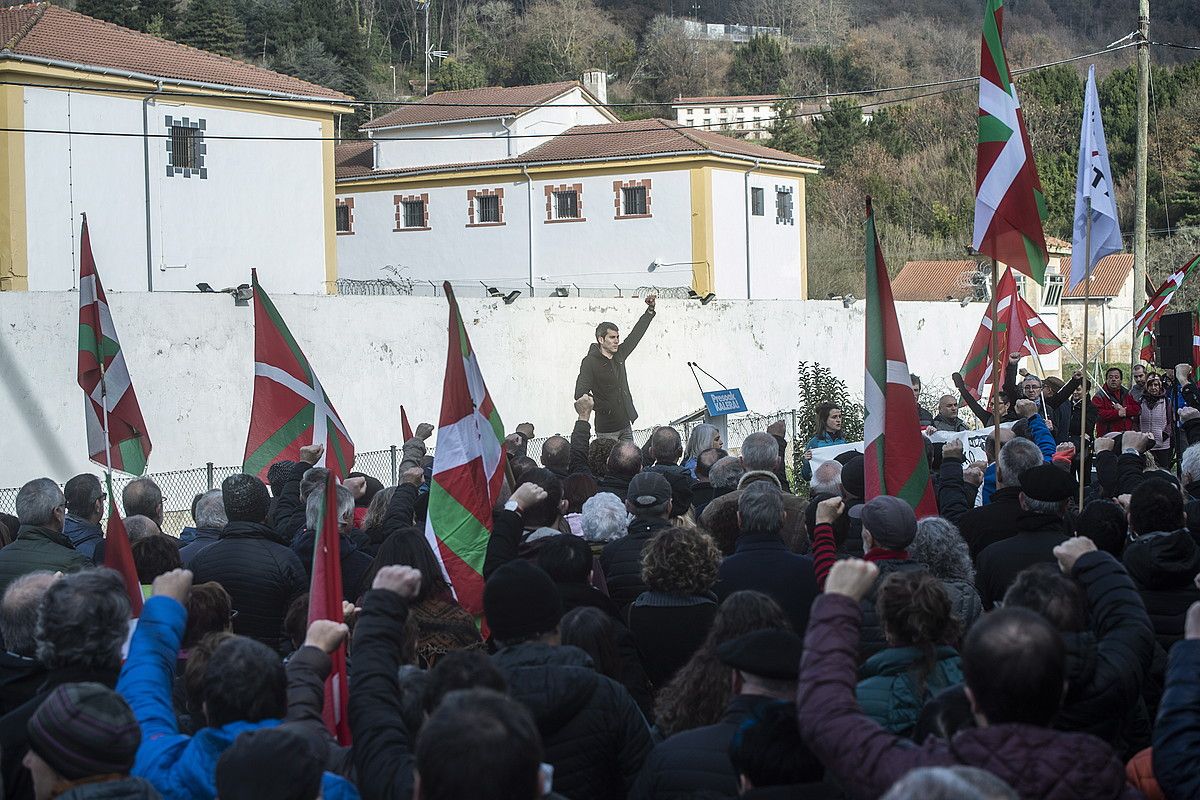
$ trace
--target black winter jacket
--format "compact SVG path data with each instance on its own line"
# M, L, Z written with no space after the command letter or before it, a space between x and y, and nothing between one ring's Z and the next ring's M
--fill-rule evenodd
M269 523L283 543L290 545L294 537L306 528L306 506L300 497L300 484L305 473L314 467L307 462L297 461L289 468L272 506Z
M161 800L161 795L151 783L140 777L127 776L117 779L98 782L82 782L56 795L57 800Z
M729 743L744 722L777 701L769 697L739 694L731 699L720 722L676 734L655 747L647 759L629 800L673 800L709 792L715 796L738 797L738 775L729 758Z
M4 650L0 655L0 715L5 714L29 700L45 680L46 672L43 666L35 658L22 656Z
M611 359L604 356L597 342L591 345L587 355L582 359L573 397L577 398L591 391L595 402L594 411L595 430L609 433L617 432L638 419L638 415L629 388L625 362L641 340L655 314L653 309L647 308Z
M978 556L976 582L984 608L989 611L1000 601L1019 572L1037 563L1054 563L1053 548L1067 538L1064 521L1055 515L1024 511L1016 519L1018 534L986 547Z
M962 535L968 544L973 560L977 560L981 552L990 545L1012 536L1017 532L1016 519L1022 511L1019 503L1020 487L1003 487L994 492L989 503L967 511L958 518L957 523Z
M1154 730L1152 761L1154 775L1165 796L1177 800L1200 800L1200 772L1196 768L1196 753L1200 751L1200 640L1183 640L1171 648L1165 688Z
M743 534L736 539L735 552L721 563L714 591L722 601L731 594L740 590L755 590L765 593L777 602L788 616L794 631L801 636L806 628L810 607L818 592L812 558L791 553L780 537L773 534Z
M263 524L237 521L229 523L222 533L220 540L204 549L193 558L191 567L195 582L217 581L230 593L233 607L238 613L233 620L233 632L253 638L276 650L281 648L287 638L282 627L288 607L295 598L309 589L304 567L299 558L275 531Z
M381 590L370 590L364 595L360 614L353 633L353 659L350 665L349 719L354 742L352 750L356 774L356 783L363 797L373 800L409 800L413 795L414 739L404 726L398 675L408 613L408 602L397 593Z
M368 587L364 585L364 579L374 560L358 547L345 531L339 534L339 555L344 599L349 602L355 602ZM293 541L291 546L304 568L307 579L311 582L311 575L316 536L314 531L306 530Z
M653 745L646 720L626 690L619 683L595 672L590 657L579 648L530 642L503 648L492 657L492 662L505 677L510 695L530 709L542 736L546 761L555 767L554 789L572 800L624 800Z
M1154 654L1154 637L1146 611L1125 569L1109 553L1098 551L1085 554L1076 561L1071 574L1087 594L1092 630L1062 635L1067 648L1067 690L1062 707L1051 725L1060 730L1090 733L1112 744L1119 754L1129 750L1127 726L1131 710L1139 703L1141 688Z
M1143 600L1157 639L1164 649L1169 651L1172 645L1183 637L1186 614L1192 603L1200 600L1200 591L1192 581L1200 571L1200 551L1187 528L1172 532L1160 532L1143 535L1126 546L1122 559Z
M638 517L629 526L627 536L607 544L601 552L600 559L610 597L622 610L647 589L641 577L641 557L644 547L658 531L671 527L670 522L660 518Z

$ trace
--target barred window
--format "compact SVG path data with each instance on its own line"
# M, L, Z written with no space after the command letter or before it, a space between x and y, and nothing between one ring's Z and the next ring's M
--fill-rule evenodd
M403 212L403 227L408 228L420 228L425 226L425 203L420 200L402 202Z
M777 224L793 224L793 203L792 194L789 187L786 189L777 187L776 192L776 200Z
M757 216L765 216L765 208L764 189L760 187L751 187L751 197L752 215Z
M170 127L170 149L171 166L175 169L199 169L198 134L198 129L190 126L177 124Z
M341 233L347 233L351 232L351 210L347 205L339 204L336 208L336 232Z
M579 200L577 191L560 191L554 192L555 214L555 219L575 219L579 218Z
M648 213L647 206L647 192L646 187L642 186L636 187L625 187L621 189L623 210L625 215L644 215Z
M475 197L476 205L476 223L497 223L501 222L500 208L500 198L495 195L478 195Z

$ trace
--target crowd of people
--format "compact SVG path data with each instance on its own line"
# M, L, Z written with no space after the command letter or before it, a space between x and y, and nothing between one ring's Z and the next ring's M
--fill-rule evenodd
M864 457L851 450L811 466L814 450L845 443L842 409L826 403L798 447L800 474L788 470L783 424L747 436L732 456L714 425L656 428L642 447L622 434L633 413L603 420L612 437L593 436L595 393L580 394L570 434L547 438L537 461L526 454L532 425L505 439L510 477L494 510L485 559L482 619L461 608L425 532L430 499L432 425L422 424L404 448L396 487L353 472L335 489L345 622L307 621L309 583L327 481L318 445L270 468L267 482L239 473L194 500L191 525L178 538L163 533L163 492L148 478L130 482L121 497L144 604L134 621L125 579L104 565L105 487L95 475L31 480L18 492L16 518L0 518L0 770L7 799L332 800L777 798L996 799L1200 798L1200 769L1190 754L1200 735L1200 443L1183 450L1177 478L1167 446L1200 438L1200 393L1180 368L1181 402L1166 398L1160 376L1142 369L1128 389L1115 369L1091 397L1096 436L1077 453L1083 379L1017 378L1014 358L999 402L989 412L966 390L960 398L984 420L1015 421L997 433L991 463L966 463L961 443L925 444L940 515L921 519L898 497L866 497ZM325 725L326 681L343 646L348 659L350 744L338 741ZM958 398L948 396L913 424L936 430L958 430Z

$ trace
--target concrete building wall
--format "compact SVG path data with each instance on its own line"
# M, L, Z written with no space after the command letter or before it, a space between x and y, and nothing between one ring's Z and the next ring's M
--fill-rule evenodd
M694 360L729 386L740 386L750 409L759 413L791 408L797 402L796 369L800 360L829 364L858 396L863 386L863 302L845 310L839 301L721 301L702 306L694 301L661 300L657 317L628 363L631 387L641 415L638 428L668 421L702 405L686 362ZM241 463L251 407L253 356L252 309L235 307L229 296L174 293L127 293L109 292L109 303L154 446L151 472ZM399 406L403 402L412 421L437 421L446 352L447 305L444 298L290 296L278 291L271 296L344 419L360 453L401 442ZM0 425L9 457L0 461L0 488L13 487L41 474L62 481L87 468L82 397L76 382L78 294L70 292L0 293ZM599 320L611 320L627 332L645 307L640 300L521 299L512 305L463 297L460 302L465 324L506 429L530 420L540 436L569 432L575 418L571 396L579 365ZM900 303L899 315L911 368L931 381L960 367L966 340L962 332L978 324L977 310L944 303Z
M106 289L121 291L162 290L194 290L195 283L206 282L217 288L248 282L251 267L258 267L263 283L280 292L315 293L327 290L326 195L322 137L333 127L326 121L199 104L177 99L153 102L147 107L149 133L159 137L169 132L168 119L203 124L203 174L170 174L167 138L149 139L150 260L147 264L146 151L142 148L142 98L25 87L24 124L27 129L121 132L129 137L27 133L25 137L25 193L30 291L58 291L77 287L81 214L87 212L93 248ZM213 136L308 137L308 141L218 139Z
M360 280L390 277L384 266L402 267L401 276L416 281L475 283L481 281L506 289L520 289L528 296L528 283L532 282L536 295L546 295L558 285L630 290L643 286L682 286L691 284L692 260L691 207L689 172L677 169L643 170L547 180L533 179L531 190L523 176L492 182L485 178L473 183L457 180L453 184L338 194L339 201L353 200L353 234L338 236L339 277ZM650 217L635 219L617 219L615 182L650 181ZM582 221L547 222L547 188L580 185ZM502 190L503 225L471 225L469 192ZM396 230L396 197L428 196L429 230ZM647 268L656 259L668 265L651 272ZM531 239L533 252L532 281L529 256Z
M744 299L802 299L803 229L805 224L803 199L804 185L802 179L770 176L742 171L713 169L713 196L716 293L718 297ZM750 243L750 286L747 292L746 203L753 209L753 189L761 189L763 197L762 215L749 215ZM792 202L791 222L781 221L776 214L776 189L790 190Z

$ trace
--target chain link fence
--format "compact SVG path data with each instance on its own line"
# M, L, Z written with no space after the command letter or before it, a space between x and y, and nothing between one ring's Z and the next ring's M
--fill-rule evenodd
M191 509L196 496L214 488L219 488L224 479L242 471L240 466L218 466L209 461L203 466L191 469L146 474L160 487L163 494L164 516L163 531L176 537L183 528L193 524ZM765 430L773 421L786 420L788 425L786 437L790 443L795 438L797 411L785 411L772 414L748 414L728 419L728 440L725 448L736 454L739 450L741 441L751 433ZM402 457L401 446L394 445L386 449L355 453L354 470L380 480L386 486L395 485L398 479L398 466ZM19 488L0 488L0 512L16 515L15 502ZM112 482L118 509L125 514L120 493L135 477L116 473ZM549 437L540 437L529 440L527 454L539 462L542 446ZM634 441L641 447L656 428L644 428L633 431ZM685 444L696 422L675 426Z

